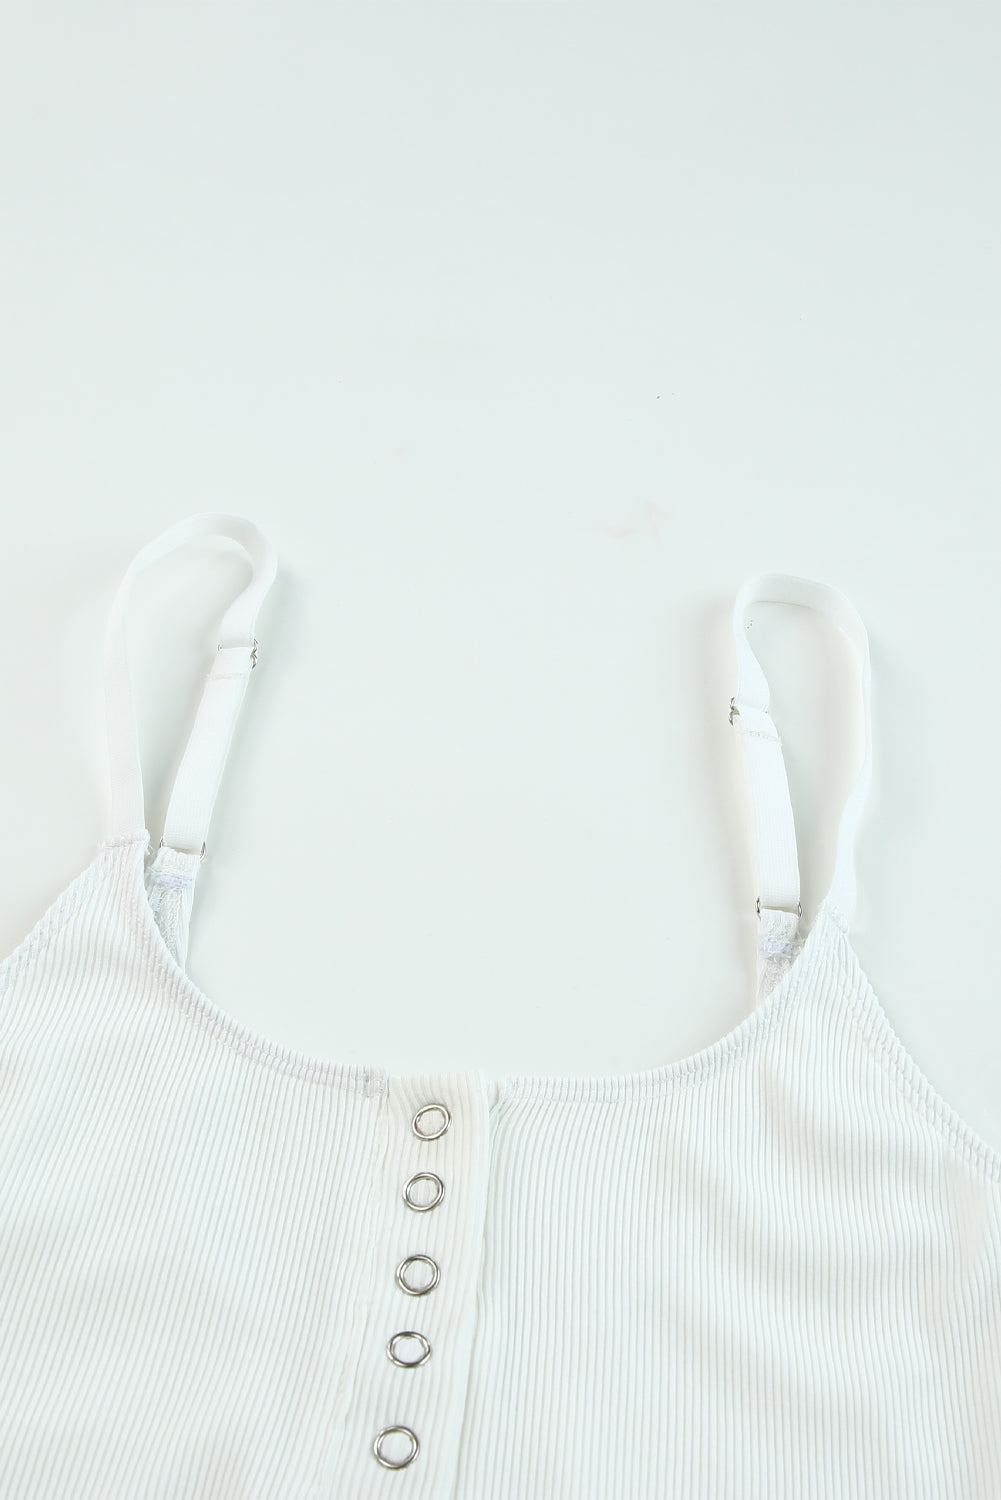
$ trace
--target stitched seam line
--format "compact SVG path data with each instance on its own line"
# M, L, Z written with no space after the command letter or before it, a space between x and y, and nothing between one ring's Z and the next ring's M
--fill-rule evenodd
M359 1342L356 1349L353 1368L346 1363L336 1384L332 1398L332 1410L340 1409L340 1417L331 1438L331 1447L323 1466L323 1479L314 1494L317 1500L329 1493L326 1481L333 1465L343 1454L346 1437L346 1425L350 1415L363 1359L366 1355L366 1345L374 1303L375 1283L375 1257L369 1256L369 1275L366 1283L359 1281L351 1312L351 1323L358 1332ZM372 1244L378 1214L385 1211L380 1209L378 1186L385 1175L385 1163L389 1150L389 1121L384 1098L379 1102L375 1133L375 1144L371 1158L372 1169L369 1175L370 1189L362 1244Z
M797 965L781 977L779 983L790 985L776 1000L774 990L761 1005L752 1010L738 1026L750 1023L748 1031L738 1040L730 1041L735 1028L704 1050L710 1054L690 1061L683 1067L667 1064L668 1076L652 1080L646 1087L634 1086L631 1075L622 1075L623 1091L599 1092L593 1095L575 1094L572 1084L591 1079L571 1080L571 1089L556 1087L521 1090L518 1085L520 1075L516 1075L498 1096L497 1107L525 1102L554 1101L571 1101L576 1104L606 1107L611 1103L628 1107L638 1100L665 1097L674 1091L694 1086L740 1063L759 1042L788 1021L789 1016L806 1005L816 1003L817 969L806 977Z
M118 871L119 889L129 891L123 900L125 920L129 928L137 956L164 984L156 993L156 1001L181 1013L188 1021L251 1062L311 1083L371 1097L385 1092L387 1079L386 1071L373 1065L366 1065L357 1076L345 1076L340 1072L347 1064L320 1065L314 1060L300 1060L291 1054L294 1050L255 1035L248 1027L214 1004L175 963L171 963L161 944L165 942L144 889L134 892L124 870ZM143 900L153 930L147 927L137 903ZM115 841L124 844L146 841L138 836Z
M777 734L772 734L766 731L741 728L738 732L747 737L753 737L768 740L781 745L781 737Z
M937 1090L921 1069L894 1029L860 964L849 944L852 966L861 982L849 986L846 995L864 1039L881 1067L897 1083L904 1095L921 1116L927 1119L951 1148L968 1164L978 1169L991 1184L1001 1184L1001 1154L980 1137Z
M72 918L90 894L106 867L106 860L101 858L94 861L89 868L79 873L36 923L13 952L0 965L0 995L6 994L29 965L44 952L55 937Z
M253 1063L281 1072L305 1082L371 1096L385 1091L380 1072L368 1066L361 1075L351 1077L331 1075L331 1069L322 1074L314 1062L304 1063L289 1055L291 1049L259 1039L227 1013L218 1016L206 1009L207 997L191 995L179 985L177 976L158 952L152 951L145 931L132 919L133 936L155 973L165 980L169 988L157 996L210 1036Z

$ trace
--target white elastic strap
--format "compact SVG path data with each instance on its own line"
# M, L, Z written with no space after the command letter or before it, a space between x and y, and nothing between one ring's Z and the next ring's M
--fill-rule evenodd
M824 905L845 932L854 918L857 895L855 863L855 838L871 779L870 666L868 636L860 616L848 599L832 586L794 575L760 574L745 581L736 597L732 616L737 660L737 687L731 703L731 721L746 752L756 833L759 914L780 959L782 938L796 930L787 917L772 915L798 912L800 900L800 875L792 808L780 738L768 711L770 689L748 640L749 608L756 602L786 603L813 608L846 633L858 654L861 673L865 744L862 766L840 817L834 875Z
M238 515L205 512L183 519L143 546L135 555L124 574L108 617L104 643L104 661L111 795L111 826L113 839L147 835L141 763L128 657L127 610L135 575L181 545L205 537L225 537L240 544L249 557L253 572L251 580L225 611L218 630L219 645L213 655L189 740L172 789L162 842L152 878L159 886L179 892L168 915L178 935L171 943L183 964L191 890L205 846L211 815L257 649L253 628L261 604L277 573L277 557L269 542L252 522Z
M163 844L179 850L200 851L205 843L212 812L230 749L236 721L256 657L256 646L219 646L213 658L184 756L178 769L164 822Z

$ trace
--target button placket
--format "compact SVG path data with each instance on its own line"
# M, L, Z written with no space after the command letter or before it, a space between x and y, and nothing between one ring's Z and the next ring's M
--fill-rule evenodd
M373 1441L373 1454L384 1469L406 1468L417 1456L420 1450L419 1439L410 1427L397 1424L382 1428ZM403 1292L416 1297L427 1295L439 1284L440 1267L433 1257L421 1252L405 1256L396 1267L395 1282ZM420 1169L408 1178L402 1189L403 1202L413 1211L424 1213L438 1206L445 1196L445 1182L438 1173ZM432 1350L431 1343L423 1333L412 1329L402 1329L393 1334L386 1346L387 1357L400 1369L418 1368L429 1360ZM411 1131L419 1140L430 1141L440 1139L451 1126L451 1111L441 1101L432 1101L419 1107L411 1119ZM384 1440L400 1434L409 1440L410 1453L399 1459L388 1459L382 1451ZM396 1350L397 1343L415 1339L422 1350L418 1358L400 1358ZM431 1184L431 1196L424 1201L420 1184ZM424 1278L415 1268L426 1267ZM434 1114L440 1117L441 1123L435 1127ZM429 1116L431 1121L426 1127L424 1118Z

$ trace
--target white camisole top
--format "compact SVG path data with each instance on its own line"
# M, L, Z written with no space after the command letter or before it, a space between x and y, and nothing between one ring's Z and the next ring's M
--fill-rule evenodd
M871 770L868 636L853 606L831 586L790 575L760 574L739 587L733 613L737 676L729 715L747 770L757 839L758 1003L730 1033L693 1056L622 1076L486 1078L480 1070L403 1073L311 1057L250 1030L204 995L185 970L192 899L233 729L257 659L254 619L277 570L273 548L247 518L207 512L184 519L139 550L124 574L104 637L112 822L95 855L0 966L0 1496L7 1500L997 1500L1001 1495L1001 1159L936 1092L895 1035L849 940L856 895L853 847ZM810 920L800 912L800 870L782 748L747 629L756 600L820 610L856 647L865 715L865 758L842 814L832 886ZM238 543L251 562L251 580L224 614L160 838L147 829L126 642L126 606L135 574L174 548L218 535Z

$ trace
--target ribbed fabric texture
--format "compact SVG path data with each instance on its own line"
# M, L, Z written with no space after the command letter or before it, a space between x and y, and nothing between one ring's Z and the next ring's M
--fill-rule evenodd
M154 916L144 878L152 854L146 833L105 844L0 968L0 1494L7 1500L600 1500L987 1500L1001 1495L1001 1160L934 1091L895 1036L836 914L825 904L760 1005L730 1035L690 1059L619 1078L515 1078L497 1086L478 1072L403 1075L318 1061L269 1043L215 1007L186 976ZM420 1451L404 1469L383 1468L372 1450L377 1432L396 1423L413 1429ZM396 1269L407 1255L431 1256L440 1279L420 1296L401 1289ZM431 1356L414 1369L392 1363L386 1343L406 1329L425 1335ZM415 1172L437 1172L445 1194L435 1208L409 1207L403 1186ZM432 1141L410 1128L416 1111L437 1101L452 1111L447 1131ZM391 1461L408 1456L408 1441L389 1435L382 1452Z

